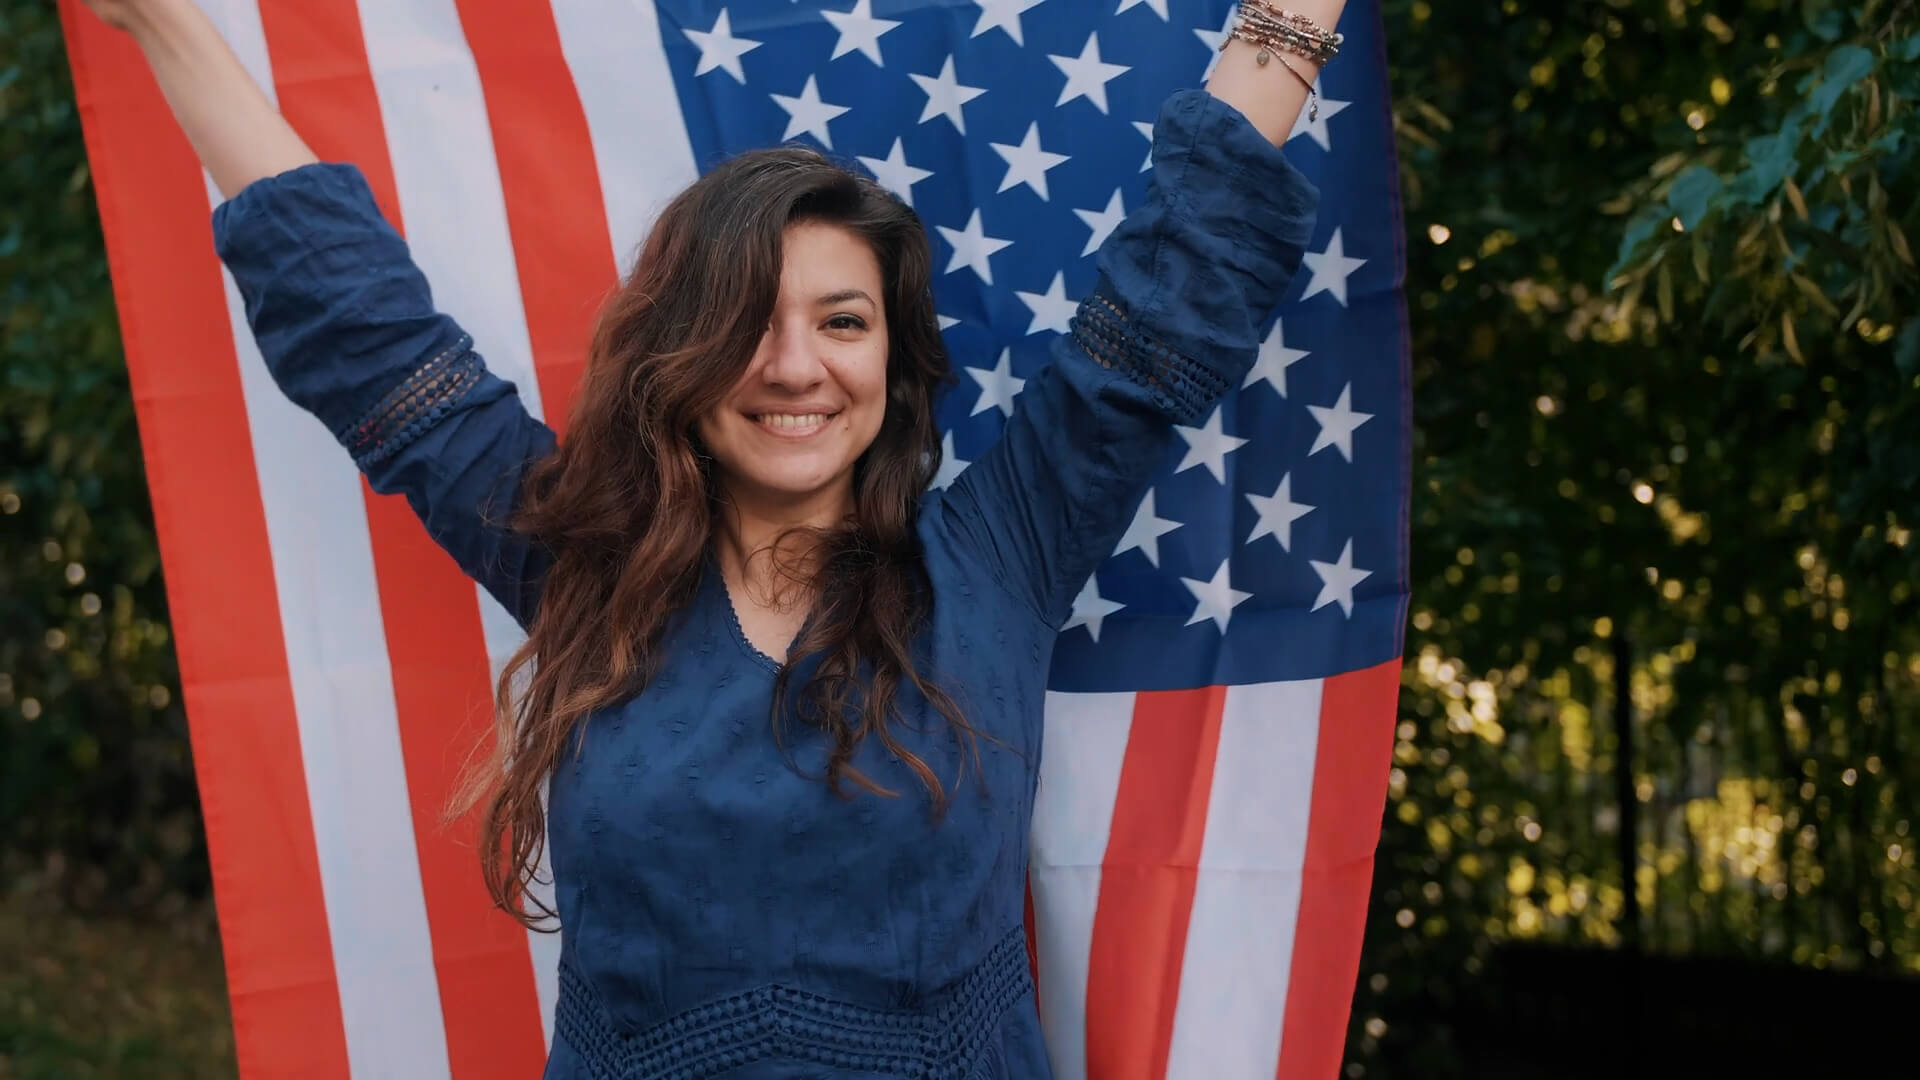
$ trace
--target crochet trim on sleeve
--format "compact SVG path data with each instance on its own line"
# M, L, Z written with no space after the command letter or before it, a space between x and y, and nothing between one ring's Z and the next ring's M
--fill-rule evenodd
M1078 345L1100 365L1118 371L1153 394L1154 403L1181 424L1194 424L1232 387L1213 367L1201 362L1135 329L1117 303L1098 291L1083 301L1071 322L1072 335Z
M369 409L349 428L344 440L357 465L363 468L375 465L401 451L453 409L478 386L485 370L483 363L473 351L471 338L465 335L421 365Z

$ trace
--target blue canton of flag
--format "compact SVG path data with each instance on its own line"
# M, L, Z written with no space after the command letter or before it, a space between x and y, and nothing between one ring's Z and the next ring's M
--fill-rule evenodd
M726 5L668 0L659 4L664 42L699 164L785 140L805 140L867 170L918 211L935 239L937 307L961 382L942 404L946 483L996 439L1022 388L1095 280L1098 246L1144 197L1153 119L1171 91L1200 84L1225 36L1233 6L1225 0L744 0ZM1346 46L1322 76L1317 120L1303 113L1285 149L1322 194L1319 224L1301 274L1273 319L1250 377L1198 426L1179 428L1180 446L1143 499L1120 545L1082 592L1057 644L1050 686L1061 691L1139 691L1319 678L1383 663L1401 652L1409 434L1396 182L1377 13L1359 3L1343 22Z

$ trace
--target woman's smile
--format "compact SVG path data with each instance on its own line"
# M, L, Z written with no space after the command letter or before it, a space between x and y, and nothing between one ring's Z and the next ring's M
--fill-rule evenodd
M826 429L841 414L837 411L814 411L810 412L772 412L748 415L767 433L783 439L804 439L818 434Z

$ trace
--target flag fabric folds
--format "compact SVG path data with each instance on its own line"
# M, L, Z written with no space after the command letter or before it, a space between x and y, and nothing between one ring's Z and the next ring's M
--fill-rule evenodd
M1332 1078L1341 1059L1389 763L1407 594L1409 415L1401 217L1378 0L1351 0L1343 54L1323 73L1318 119L1302 118L1286 148L1324 196L1316 238L1245 385L1181 438L1118 548L1080 595L1054 659L1030 872L1033 949L1049 1051L1062 1078ZM1231 15L1227 0L199 0L246 65L322 158L358 163L449 310L550 424L565 419L597 305L629 265L654 213L701 170L740 150L801 138L871 173L921 213L938 259L937 305L961 381L942 404L946 482L991 442L1094 276L1097 246L1143 195L1152 119L1167 93L1203 79ZM514 623L433 547L402 501L372 495L319 424L282 399L264 370L210 241L212 191L129 40L64 0L69 47L102 214L162 549L214 872L242 1076L484 1078L537 1076L550 1033L558 937L529 932L489 908L467 831L440 822L452 781L489 722L491 677L520 639Z

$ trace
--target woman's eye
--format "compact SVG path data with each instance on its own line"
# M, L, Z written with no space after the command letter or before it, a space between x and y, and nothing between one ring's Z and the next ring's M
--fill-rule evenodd
M826 324L830 329L839 330L861 330L866 328L866 322L857 316L849 314L841 314L831 317Z

